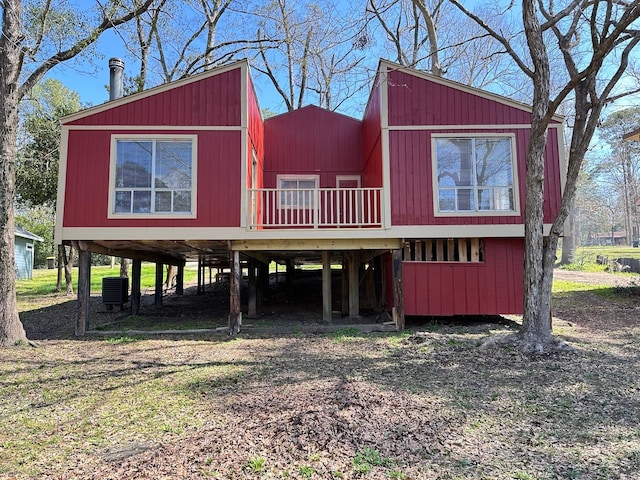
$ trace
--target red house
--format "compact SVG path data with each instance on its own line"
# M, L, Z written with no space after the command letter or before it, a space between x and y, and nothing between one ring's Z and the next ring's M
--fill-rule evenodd
M201 265L230 263L232 274L230 324L236 332L240 324L239 277L243 264L252 280L265 274L268 262L311 262L323 265L324 319L331 319L331 263L343 263L347 296L342 304L345 313L358 316L361 301L359 277L372 272L376 283L374 305L394 311L398 329L404 327L404 314L433 316L521 313L523 308L524 188L526 147L530 131L531 110L527 105L382 60L362 121L312 106L263 120L246 60L81 111L63 119L56 240L75 243L82 253L81 268L86 271L89 251L134 258L132 295L136 298L136 261L146 260L182 266L188 260L199 260ZM545 221L548 229L559 207L564 173L562 118L557 117L549 130L546 152ZM255 289L250 289L249 313L255 312Z

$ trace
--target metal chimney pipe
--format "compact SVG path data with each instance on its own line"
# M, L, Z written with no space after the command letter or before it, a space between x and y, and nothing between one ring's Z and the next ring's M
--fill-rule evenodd
M124 93L123 80L123 73L125 64L123 60L119 58L112 58L109 60L110 78L110 100L114 100L122 97Z

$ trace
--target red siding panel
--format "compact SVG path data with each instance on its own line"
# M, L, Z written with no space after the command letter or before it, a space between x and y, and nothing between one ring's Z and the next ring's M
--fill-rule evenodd
M481 263L415 262L403 262L404 309L406 315L433 316L519 314L523 313L523 277L524 241L520 239L497 239L485 238L484 242L485 250L485 260Z
M522 224L524 220L523 213L519 216L505 216L435 217L434 212L432 169L433 162L431 149L432 143L431 136L432 132L425 130L393 130L389 135L392 225L445 225L476 224L480 225L493 224ZM561 198L561 189L556 129L550 129L546 151L545 206L545 221L550 223L558 212ZM439 130L438 133L461 133L469 135L486 132L514 134L515 138L519 185L520 211L524 213L526 162L526 150L530 134L528 129L487 129L470 131L469 130Z
M363 187L382 187L382 156L381 133L381 122L380 87L376 78L362 122L363 175Z
M362 134L360 121L313 106L309 106L288 113L267 119L264 124L266 141L265 148L265 187L271 188L275 187L277 174L320 174L320 187L335 187L335 176L343 174L362 174Z
M398 70L393 70L388 72L389 125L487 125L504 124L506 118L510 119L505 123L528 124L531 120L531 114L527 111L467 92Z
M256 187L261 188L263 184L264 156L264 125L259 106L250 76L248 74L247 83L248 133L249 143L247 152L248 158L247 186L251 186L252 150L255 149L258 160L257 171L258 169Z
M197 177L197 218L189 219L108 219L108 197L110 158L111 131L70 131L64 209L64 227L75 227L237 227L240 223L241 133L237 131L178 132L182 134L195 132L198 136ZM168 134L172 133L164 130L143 132L148 133ZM117 133L137 133L122 130Z
M131 125L154 126L239 126L241 121L241 66L236 69L210 76L206 76L202 79L108 109L68 123L70 125Z

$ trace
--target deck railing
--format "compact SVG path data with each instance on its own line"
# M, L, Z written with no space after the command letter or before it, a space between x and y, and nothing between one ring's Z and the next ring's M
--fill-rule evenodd
M382 228L383 224L381 202L382 188L322 188L318 189L249 189L248 226L253 229L282 228Z

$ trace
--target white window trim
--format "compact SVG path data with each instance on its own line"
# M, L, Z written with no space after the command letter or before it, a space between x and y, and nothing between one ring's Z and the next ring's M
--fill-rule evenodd
M160 219L175 219L196 218L197 214L197 166L198 152L197 135L165 134L112 134L111 139L110 166L107 214L107 218L112 219L135 218ZM116 148L118 140L156 140L165 141L169 140L184 141L191 141L192 145L192 177L191 200L192 211L188 213L114 213L114 207L117 158L116 157Z
M499 217L520 216L520 186L518 178L518 167L516 143L516 137L514 133L484 133L467 132L463 133L431 133L431 162L433 198L433 211L435 217ZM443 212L439 212L439 190L438 181L436 140L440 138L509 138L511 143L511 152L513 183L513 195L514 209L509 211L471 211L453 212L449 211Z
M318 204L317 195L314 195L314 205L312 206L285 205L282 204L282 191L287 190L279 188L282 180L288 180L307 181L311 180L315 182L315 186L314 191L319 189L320 175L307 175L285 174L278 174L276 179L278 194L278 208L281 209L308 210L318 209Z
M357 181L357 187L355 188L361 188L361 176L359 175L336 175L336 188L342 188L340 187L339 186L341 181Z

